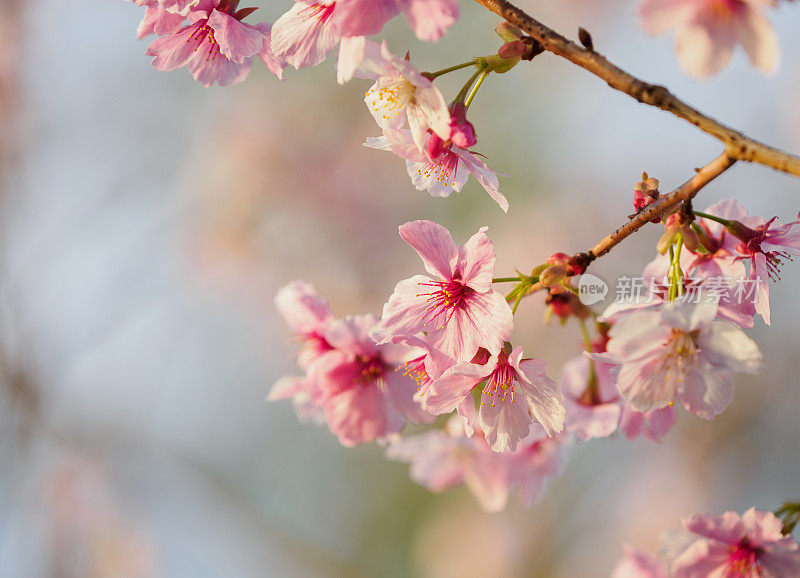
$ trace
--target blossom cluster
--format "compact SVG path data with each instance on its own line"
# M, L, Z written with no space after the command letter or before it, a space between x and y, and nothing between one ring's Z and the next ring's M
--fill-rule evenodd
M733 401L735 373L757 374L763 365L761 350L744 330L753 327L757 316L770 325L769 285L780 279L781 266L800 252L800 219L787 223L752 215L736 200L721 201L702 212L694 210L691 197L675 208L653 214L652 204L660 202L659 181L644 173L633 194L634 215L650 209L649 222L663 227L655 258L641 272L652 288L647 300L619 300L600 313L581 301L577 284L597 255L556 253L526 274L497 278L495 247L483 226L460 246L444 226L424 219L400 225L399 235L419 256L425 271L398 281L378 317L371 314L336 317L327 301L303 280L281 288L275 302L300 346L297 358L300 375L281 377L269 393L268 400L291 400L300 419L324 424L348 447L375 441L385 446L387 458L409 463L412 479L435 492L465 484L486 511L502 510L514 490L525 505L537 500L547 480L559 473L565 448L572 443L615 435L662 441L677 420L676 404L702 419L713 420ZM440 198L462 190L471 174L503 211L510 210L496 174L476 150L477 132L467 115L479 89L490 75L504 74L545 49L538 42L507 23L495 29L503 42L497 53L426 73L405 56L392 52L386 41L370 39L400 14L421 41L438 41L456 21L460 12L456 0L297 0L273 22L246 23L258 9L239 6L241 0L128 0L146 9L137 36L157 35L145 51L156 70L170 71L185 67L200 84L226 86L244 81L257 58L281 81L287 68L301 69L320 64L336 50L336 80L341 84L357 79L371 82L363 99L379 134L365 138L364 146L393 153L404 161L412 186ZM615 577L706 576L800 576L799 548L778 516L750 509L744 515L696 516L685 521L686 530L698 537L669 559L669 568L628 547L615 573ZM639 7L642 27L652 35L675 30L679 62L691 75L708 76L724 69L738 43L756 67L771 72L778 66L778 42L765 14L779 0L644 0ZM554 380L545 360L527 356L513 334L518 303L544 289L547 321L577 322L584 341ZM465 68L473 72L452 99L446 99L435 79ZM403 435L407 423L429 427L420 433ZM744 284L756 288L753 299L740 298ZM584 30L580 41L591 52L591 38ZM505 282L514 284L506 294L497 289Z
M586 268L562 252L555 254L526 277L495 279L495 250L484 226L460 246L445 227L430 221L412 221L399 227L400 236L419 256L426 271L398 282L378 320L370 315L335 321L329 307L305 282L294 282L280 291L275 301L301 345L298 361L305 376L279 380L268 398L292 398L300 417L324 420L345 446L378 440L388 445L387 457L412 463L412 477L436 492L464 482L487 510L504 506L511 489L520 487L527 503L541 489L544 479L557 473L562 448L575 441L621 434L629 440L642 436L660 442L677 419L676 400L698 417L714 420L733 400L733 375L760 371L763 354L742 329L753 327L756 314L769 321L768 286L776 280L782 260L800 252L800 220L786 224L750 215L737 201L730 200L675 219L685 208L666 217L659 256L646 266L642 277L663 278L663 291L644 302L615 302L599 315L581 304L573 285ZM546 361L525 357L522 346L511 343L516 305L536 282L548 287L549 313L564 320L577 319L585 335L584 349L564 365L558 382L550 378ZM737 300L717 284L705 300L691 298L706 291L707 278L736 280L757 279L762 289L756 302ZM406 437L399 435L405 422L429 425L438 415L450 415L444 428ZM505 296L497 290L497 282L516 280L517 286Z

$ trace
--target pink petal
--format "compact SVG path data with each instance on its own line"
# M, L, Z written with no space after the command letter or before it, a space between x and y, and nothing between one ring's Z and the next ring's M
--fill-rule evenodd
M451 280L454 274L459 255L458 247L455 243L448 229L434 222L425 220L419 220L406 223L399 228L400 235L421 257L427 271L443 280Z

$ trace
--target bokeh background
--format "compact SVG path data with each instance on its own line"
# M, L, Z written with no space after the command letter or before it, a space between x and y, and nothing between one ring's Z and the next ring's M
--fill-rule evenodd
M505 216L474 181L448 200L434 199L410 186L401 160L360 146L365 137L378 133L362 102L364 82L338 87L332 60L278 82L259 66L242 86L205 90L183 70L168 74L153 71L134 32L143 10L115 0L1 0L0 18L0 577L429 577L607 577L625 542L653 552L661 534L694 512L775 508L781 500L800 497L799 268L790 264L773 293L773 327L752 330L766 355L767 369L759 377L738 376L735 402L713 423L685 414L662 444L609 439L576 445L540 503L527 510L513 502L503 514L484 515L464 488L434 495L410 482L406 465L387 462L376 445L347 450L324 428L299 424L288 403L267 404L263 398L277 377L295 371L286 329L271 301L278 287L303 277L329 298L337 314L378 312L396 281L419 271L418 259L397 236L396 226L413 218L430 218L449 226L460 241L485 224L499 251L498 276L534 266L556 250L577 251L591 245L631 213L631 189L644 169L670 189L719 153L719 144L685 123L612 92L600 80L549 54L486 83L471 109L483 152L498 171L512 210ZM740 53L725 74L700 83L679 71L670 38L649 39L636 24L635 3L618 0L519 0L520 6L573 37L579 25L593 32L595 47L637 75L666 84L688 101L756 137L799 152L800 9L789 4L771 13L782 43L781 72L768 78L751 68ZM418 43L399 20L385 34L395 52L409 50L422 69L435 69L497 50L496 16L464 0L461 20L440 44ZM700 195L698 208L733 195L759 214L792 219L800 206L800 182L759 166L735 166ZM519 309L515 341L550 363L554 377L578 348L577 328L542 325L543 303L531 298ZM652 255L660 227L651 226L592 267L607 280L638 273ZM260 19L274 21L291 3L258 1ZM459 72L441 83L451 97L464 77Z

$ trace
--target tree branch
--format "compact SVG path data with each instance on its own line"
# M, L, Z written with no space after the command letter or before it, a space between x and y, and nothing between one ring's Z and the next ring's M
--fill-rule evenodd
M738 161L727 150L705 166L697 170L695 175L677 188L644 208L626 223L602 239L588 251L572 255L571 261L579 264L585 268L596 259L605 255L626 238L634 233L655 218L679 206L682 202L693 199L702 188L726 171ZM525 296L540 290L547 288L542 282L536 282L526 291Z
M544 49L568 60L606 81L609 86L628 95L641 103L657 107L683 119L725 144L728 154L735 159L764 165L785 173L800 177L800 158L750 138L742 133L711 118L679 99L663 86L644 82L613 64L600 54L582 47L536 20L506 0L475 0L490 10L524 31L541 44Z

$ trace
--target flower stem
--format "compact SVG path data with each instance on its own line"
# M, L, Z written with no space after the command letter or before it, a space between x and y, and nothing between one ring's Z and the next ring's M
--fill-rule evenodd
M471 103L475 97L479 89L485 80L488 75L490 71L484 69L480 74L475 85L472 89L469 95L466 99L464 105L468 109Z
M521 281L519 277L506 277L502 278L495 278L491 281L494 283L517 282Z
M475 59L459 64L452 66L433 72L424 72L422 75L432 80L440 76L465 68L476 65Z
M726 227L732 222L726 219L705 213L695 210L693 212L695 216L711 220L719 223Z
M585 396L591 404L599 404L600 400L595 363L593 359L589 358L588 361L589 364L588 369L587 388ZM591 339L587 325L583 319L579 319L579 323L587 352L591 353L593 348Z
M483 71L477 69L474 73L461 88L453 101L455 103L463 101L467 93L477 79L482 73Z

